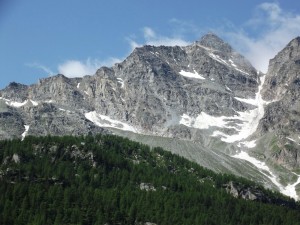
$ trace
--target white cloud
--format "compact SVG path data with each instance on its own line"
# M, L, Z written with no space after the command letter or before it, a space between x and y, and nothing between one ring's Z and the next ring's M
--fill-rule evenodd
M300 14L293 14L282 9L278 3L262 3L257 8L255 15L246 23L245 27L239 28L233 31L226 31L222 33L229 38L229 42L248 59L255 67L263 72L267 71L269 60L272 58L290 42L294 38L300 34ZM243 31L247 29L253 29L257 34L256 36L247 34Z
M136 41L129 39L128 39L130 46L131 51L133 51L135 48L143 46L142 45L137 43Z
M131 49L132 50L137 47L144 45L162 46L160 45L168 46L185 46L191 43L185 40L179 35L174 35L170 37L165 36L157 34L152 28L148 27L144 27L143 30L143 39L142 43L139 43L135 41L130 38L126 38L129 42Z
M282 18L282 11L279 5L275 3L271 3L265 2L265 3L260 4L258 8L264 11L269 14L268 17L269 20L272 21L277 22L281 20Z
M146 44L151 45L158 46L162 45L169 46L185 46L189 44L189 42L188 42L181 37L180 36L176 36L168 37L160 35L157 35L152 28L148 27L144 27L143 31Z
M156 34L155 34L154 30L149 27L144 27L143 31L145 39L147 40L148 38L148 40L151 39L149 40L154 39L156 38Z
M29 67L30 67L43 70L46 74L47 72L47 75L52 76L54 73L51 69L41 64L37 63L26 63L25 65Z
M68 77L81 77L85 75L92 75L102 66L111 66L116 63L120 62L121 60L117 58L110 58L106 60L102 61L95 59L93 60L89 58L85 61L73 60L68 60L58 66L58 72Z

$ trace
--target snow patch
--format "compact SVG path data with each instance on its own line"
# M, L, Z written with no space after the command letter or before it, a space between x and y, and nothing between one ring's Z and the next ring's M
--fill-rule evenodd
M287 139L299 145L300 145L300 143L299 143L295 140L289 137L286 137L286 139Z
M33 106L38 106L38 102L31 100L30 100Z
M219 131L215 131L212 136L222 136L221 140L225 142L232 143L238 141L244 140L245 139L251 135L256 131L259 124L259 121L263 118L264 114L264 104L267 104L266 103L262 98L261 93L262 87L264 83L265 77L265 75L260 78L261 83L258 88L258 92L256 94L256 98L251 100L249 99L247 100L248 104L250 101L253 105L257 106L257 108L243 112L236 112L240 115L232 117L228 117L227 119L233 119L241 121L241 126L237 134L229 135L227 135Z
M24 125L25 130L22 134L21 137L23 138L21 140L23 141L27 134L29 130L30 126L28 125Z
M247 75L251 75L249 73L237 68L234 69L236 70Z
M72 111L61 108L57 108L61 111L65 111L63 112L72 113L70 112Z
M237 154L232 156L234 158L241 159L249 162L259 169L259 173L260 172L266 176L281 190L283 190L283 186L277 181L277 177L276 177L265 163L266 162L262 162L253 157L252 157L247 153L243 151L241 151L241 152Z
M237 146L240 147L245 146L243 147L252 148L256 147L256 140L252 140L252 141L239 142Z
M230 59L229 58L229 63L230 63L233 68L234 66L234 69L238 71L247 75L248 75L250 74L238 68L236 64L234 64L234 62Z
M77 86L78 89L80 87L80 83L78 83Z
M299 175L295 173L292 174L296 174L294 175L298 176L298 178L296 182L292 184L288 184L284 189L282 193L295 199L295 200L299 200L299 197L296 192L296 187L299 183L300 185L300 175Z
M297 142L297 141L289 137L287 137L285 138L293 142Z
M95 124L100 127L107 127L114 128L122 130L129 131L136 133L138 133L136 129L133 127L127 124L117 120L112 119L109 117L104 115L98 114L94 111L86 113L85 112L85 117L89 120Z
M230 64L234 67L236 68L238 66L235 64L234 63L230 58L229 60Z
M183 114L181 117L181 121L180 119L179 124L182 124L186 126L195 128L200 129L207 129L210 127L222 127L222 128L226 127L227 121L226 123L225 118L228 118L224 116L218 117L214 117L209 115L204 112L200 112L202 113L195 118L193 118L191 117L186 114Z
M256 108L254 109L242 112L235 112L238 114L230 117L224 116L217 117L211 116L203 112L195 118L190 117L186 114L183 114L179 123L189 127L200 129L207 129L210 127L217 127L222 128L233 129L237 132L231 135L228 135L223 132L219 130L215 130L212 135L214 137L220 136L222 141L229 143L231 143L244 140L254 133L257 129L260 120L264 114L264 106L265 102L262 98L260 93L264 82L265 76L261 76L261 83L256 94L256 99L241 99L256 106ZM246 143L242 145L253 146L253 144Z
M226 61L217 55L216 55L211 52L210 54L209 52L209 56L215 60L219 62L228 66L230 66Z
M194 70L194 73L181 70L179 73L181 75L185 77L192 78L201 79L205 79L204 77L200 75Z
M208 51L212 51L213 49L210 48L197 43L197 41L195 44L200 47Z
M249 73L242 70L238 68L236 64L234 64L234 62L230 59L227 61L223 59L219 56L214 54L211 52L209 54L210 57L219 62L228 66L230 66L234 68L236 70L247 75L251 75Z
M7 105L18 108L23 106L27 104L28 102L28 100L26 100L23 102L22 103L18 102L10 101L10 100L6 102Z
M117 78L118 82L121 84L121 88L124 88L124 80L121 78Z
M14 101L1 97L0 98L0 99L5 101L6 104L12 107L19 108L25 105L30 102L31 102L33 106L38 106L38 103L37 102L30 99L28 99L23 102L18 102Z
M229 87L225 85L225 87L228 91L232 92L232 91Z
M290 184L285 187L278 182L276 176L265 163L265 162L260 161L253 157L249 156L249 154L243 151L241 151L241 152L237 154L232 156L234 158L241 159L249 162L259 169L260 174L261 173L270 179L274 185L276 185L279 189L281 193L297 200L299 199L299 197L296 192L296 187L300 182L300 175L294 173L298 178L296 182L292 184Z
M255 99L247 99L236 97L234 97L235 99L241 102L247 103L248 104L255 105L256 107L257 103L257 100Z

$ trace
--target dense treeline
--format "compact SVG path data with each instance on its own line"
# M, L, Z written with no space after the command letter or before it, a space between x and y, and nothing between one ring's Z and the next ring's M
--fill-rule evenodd
M223 185L230 181L234 181L246 185L254 185L251 181L229 175L217 174L183 158L157 148L151 149L147 146L120 137L107 135L79 137L27 137L24 141L16 140L6 140L0 142L0 224L42 224L136 224L144 222L152 222L158 224L269 224L300 224L300 213L298 205L291 200L285 199L290 202L289 207L234 198L225 191ZM283 199L281 195L264 190L265 194L274 199Z

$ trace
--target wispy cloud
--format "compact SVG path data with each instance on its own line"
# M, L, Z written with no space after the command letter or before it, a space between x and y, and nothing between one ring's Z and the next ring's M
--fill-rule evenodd
M148 27L145 27L142 29L143 37L142 43L138 43L138 42L130 38L127 38L127 41L128 39L132 50L137 47L144 45L148 45L161 46L161 45L168 46L185 46L189 44L189 42L187 41L179 35L174 35L170 36L170 37L158 34L152 28Z
M258 5L256 11L252 17L245 23L244 27L236 28L232 30L226 30L221 33L228 37L230 43L239 51L248 58L255 67L263 72L267 71L269 60L275 56L279 51L287 45L287 43L300 34L300 14L294 14L283 9L282 9L278 3L263 3ZM255 31L256 35L246 33L245 30Z
M24 65L32 68L34 68L39 69L45 72L45 74L46 72L48 76L50 76L54 75L54 73L50 68L43 65L35 62L36 63L27 63Z
M216 33L227 40L236 50L242 54L259 70L266 73L268 67L269 61L272 58L294 38L300 35L300 14L295 14L284 9L276 2L264 2L257 6L251 18L244 22L243 26L237 26L230 21L226 20L227 21L222 20L222 25L219 26L215 24L214 27L203 27L201 28L192 22L184 21L174 18L169 21L169 22L174 29L173 35L168 36L156 33L152 27L143 27L142 32L143 36L142 40L138 41L134 38L128 38L132 50L137 47L147 44L156 46L161 45L172 46L176 45L183 46L190 44L186 37L194 37L198 38L205 33L209 31Z
M81 77L85 75L92 75L102 66L112 66L112 65L121 61L120 59L111 57L106 60L102 61L97 59L92 59L88 58L88 59L84 61L74 60L68 60L64 62L58 66L58 73L63 74L68 77Z

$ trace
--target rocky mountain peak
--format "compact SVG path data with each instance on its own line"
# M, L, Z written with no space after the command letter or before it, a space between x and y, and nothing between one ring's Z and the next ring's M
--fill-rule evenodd
M279 52L274 58L270 60L268 71L266 78L265 87L264 86L263 96L266 100L270 101L277 101L282 100L285 98L290 98L292 94L293 98L291 99L297 99L297 96L300 95L298 82L299 78L300 60L300 37L297 37L290 41L284 49Z
M26 86L26 85L14 82L11 82L6 88L1 91L0 92L0 97L8 98L12 98L17 99L21 101L25 100L27 95L28 86Z
M12 82L4 89L7 91L11 90L12 91L16 91L16 92L23 89L26 89L27 87L26 85L14 82Z
M205 35L200 39L201 40L196 42L196 43L206 47L212 49L228 53L232 52L232 48L229 44L225 42L219 37L215 34L213 33L209 33Z
M288 45L295 46L299 47L300 43L300 36L299 36L295 38L287 45L290 46Z
M291 41L283 51L288 52L289 58L289 59L294 60L299 60L300 56L300 37L297 37Z
M157 138L161 138L164 147L166 142L163 137L171 138L184 144L196 142L196 147L186 148L176 147L183 155L195 158L208 166L199 149L222 151L227 154L246 149L245 151L262 151L260 145L262 141L273 144L262 154L267 159L274 157L276 162L287 168L300 168L299 148L300 142L299 134L300 130L300 83L299 79L300 63L300 38L294 38L270 63L270 67L267 75L261 76L247 59L246 59L215 34L209 33L193 44L184 47L174 46L153 46L147 45L137 48L122 62L116 64L112 67L101 67L95 74L78 78L68 78L61 74L42 79L36 84L28 86L15 83L0 91L0 139L15 138L23 138L27 135L63 135L70 134L75 135L104 132L102 128L113 129L114 134L119 131L129 135L145 135L156 142ZM240 174L231 165L233 159L226 157L226 168ZM171 150L175 149L171 140L167 145ZM215 161L215 155L209 161ZM271 137L264 140L267 134Z
M300 52L300 37L296 37L291 41L289 43L286 47L277 54L274 58L270 60L269 69L269 70L271 69L272 70L274 66L277 68L278 65L281 65L286 62L294 62L298 61L299 64ZM276 64L277 66L275 66Z

